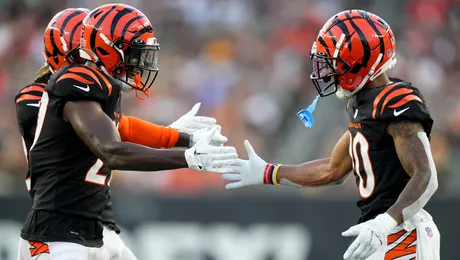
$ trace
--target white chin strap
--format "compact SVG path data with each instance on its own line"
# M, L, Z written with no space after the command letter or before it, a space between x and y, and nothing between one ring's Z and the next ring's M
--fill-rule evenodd
M392 57L377 71L374 70L378 66L384 54L380 53L373 65L366 76L363 79L359 85L354 91L350 91L346 90L339 86L339 87L336 93L337 98L341 100L346 100L348 99L354 95L365 86L368 80L372 81L374 80L383 73L387 70L392 68L396 63L396 59L394 56L394 52Z

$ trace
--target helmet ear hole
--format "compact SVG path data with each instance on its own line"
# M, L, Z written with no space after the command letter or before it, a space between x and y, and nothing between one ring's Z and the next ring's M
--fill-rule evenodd
M120 76L122 73L122 69L120 67L116 67L114 70L114 74L118 76Z
M123 46L124 46L122 41L118 40L117 40L114 45L114 46L120 50L123 50Z

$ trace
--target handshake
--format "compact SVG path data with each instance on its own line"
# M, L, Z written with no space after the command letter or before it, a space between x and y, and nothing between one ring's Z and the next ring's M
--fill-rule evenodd
M169 126L169 127L188 134L190 135L190 148L185 151L185 158L189 168L200 171L220 173L225 173L232 172L230 166L235 164L235 160L238 156L235 148L230 146L223 146L229 139L221 134L221 126L216 123L216 119L210 117L196 116L201 104L197 103L192 109Z
M216 119L210 117L196 116L201 103L197 103L190 111L169 126L170 127L191 135L190 139L191 141L190 148L185 151L185 158L189 168L200 171L211 172L222 174L222 178L231 182L226 185L226 189L240 188L246 186L266 184L274 184L279 185L276 181L276 173L280 165L267 164L263 159L258 156L248 141L245 141L245 146L250 160L239 159L236 149L230 146L223 146L229 140L221 134L221 129L220 125L216 124Z

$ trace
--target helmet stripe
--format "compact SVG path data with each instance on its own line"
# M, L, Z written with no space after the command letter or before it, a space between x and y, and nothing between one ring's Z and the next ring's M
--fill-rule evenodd
M70 20L75 17L84 12L77 10L79 11L75 11L67 16L63 22L61 26L60 32L62 37L63 34L64 36L64 32L67 25Z
M318 41L326 50L329 57L331 56L329 49L329 48L326 43L323 37L318 37Z
M54 58L55 63L58 63L57 57L55 56L60 55L65 55L59 49L55 41L54 34L56 30L51 29L50 31L50 35L49 35L52 46L53 47L52 54L51 54Z
M117 6L118 5L113 5L110 10L105 13L96 23L91 33L90 40L90 46L96 46L96 43L95 45L98 29L99 27L105 19ZM98 13L93 11L92 14L93 15ZM94 49L91 51L95 51ZM91 17L92 19L92 16Z
M50 31L49 35L52 46L53 48L51 56L52 54L52 56L56 57L58 55L63 55L65 54L61 52L56 43L55 40L54 34L56 30L52 29L48 30ZM58 62L55 57L55 59L54 59L57 64Z
M337 26L342 32L345 36L345 38L347 42L348 48L350 52L352 51L351 36L353 35L351 35L347 25L344 21L338 20L341 21L336 24Z
M111 27L110 31L111 35L113 35L115 31L117 25L119 21L122 17L135 11L135 9L130 7L127 7L117 13L113 19L112 24L111 22Z
M70 48L68 49L72 49L76 47L78 46L72 46L74 35L75 37L75 33L77 29L81 28L82 22L83 21L79 21L74 27L71 32L70 37L70 41L69 39ZM76 36L79 37L81 37L81 35Z
M384 40L380 31L376 26L375 24L370 18L367 12L361 10L358 12L362 15L369 25L379 37L380 47L380 53L383 55L385 55L385 45ZM384 61L384 59L381 59L380 63Z
M359 15L361 15L364 19L369 20L370 18L369 14L365 11L363 10L358 10Z
M329 30L328 33L330 37L330 38L332 41L334 46L336 46L337 41L336 40L335 36L333 35L332 30Z
M361 66L367 68L368 63L370 59L371 50L369 45L368 41L365 36L361 30L354 22L349 13L345 13L345 15L348 19L347 21L350 23L353 28L358 34L361 40L362 45L363 49L363 56Z
M125 35L127 31L128 30L130 25L137 20L141 18L147 18L143 15L138 15L140 16L137 16L128 21L125 25L122 31L122 39L126 38L125 37Z

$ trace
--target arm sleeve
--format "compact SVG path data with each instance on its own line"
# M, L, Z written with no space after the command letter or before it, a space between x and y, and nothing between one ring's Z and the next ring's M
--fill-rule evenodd
M177 130L158 125L133 117L129 116L121 115L120 122L118 126L118 130L120 134L122 141L134 143L147 146L153 148L170 148L174 146L177 142L179 137L179 133Z

